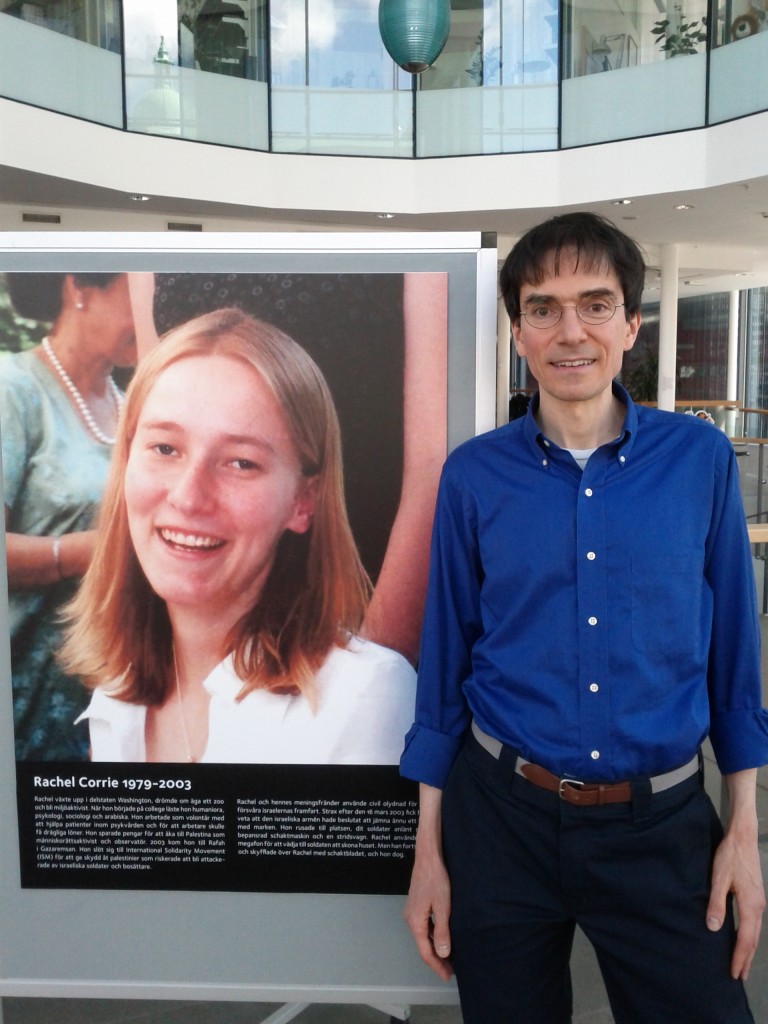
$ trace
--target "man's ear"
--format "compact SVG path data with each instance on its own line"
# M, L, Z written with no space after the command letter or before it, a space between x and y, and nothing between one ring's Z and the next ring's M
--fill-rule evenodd
M641 313L638 311L630 316L627 321L627 331L624 344L624 350L628 351L632 349L637 339L638 332L642 321Z
M511 331L517 353L521 357L525 357L526 353L524 343L522 339L521 325L522 317L520 315L515 319L511 319L510 322Z

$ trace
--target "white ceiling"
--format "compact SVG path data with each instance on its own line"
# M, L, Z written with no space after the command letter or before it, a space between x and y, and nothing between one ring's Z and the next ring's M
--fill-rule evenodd
M62 229L77 230L94 225L94 215L102 215L97 229L136 230L165 228L168 220L203 224L203 230L363 230L496 231L501 255L525 229L567 207L544 207L398 215L384 221L373 212L287 210L157 195L138 205L123 191L0 165L0 205L3 215L0 223L5 230L24 230L21 212L60 212L63 216ZM572 207L606 215L645 246L651 268L659 266L659 247L667 243L679 243L681 296L768 285L768 175L746 181L690 191L635 197L614 196ZM632 198L631 205L613 205L618 198ZM651 271L648 283L653 288L656 275ZM692 207L686 210L675 210L681 203ZM468 205L473 192L467 190Z

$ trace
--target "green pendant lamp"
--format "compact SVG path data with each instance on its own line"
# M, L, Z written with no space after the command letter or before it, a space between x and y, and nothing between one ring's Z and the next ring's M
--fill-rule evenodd
M449 34L451 9L450 0L379 0L379 27L382 40L387 51L394 61L407 72L417 75L430 67L441 53Z

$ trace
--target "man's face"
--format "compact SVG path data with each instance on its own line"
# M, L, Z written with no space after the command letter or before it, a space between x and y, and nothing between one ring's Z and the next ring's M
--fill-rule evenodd
M545 317L547 310L562 310L562 317L552 326L532 326L524 314L512 328L517 353L526 358L542 394L563 402L588 402L604 395L621 368L623 353L633 347L640 324L639 312L626 319L622 288L614 271L606 266L577 265L575 255L561 253L559 273L555 274L553 263L541 283L523 285L520 292L520 309L532 320ZM585 323L577 314L576 305L588 316L593 309L599 316L607 304L616 304L618 308L610 319L600 324Z

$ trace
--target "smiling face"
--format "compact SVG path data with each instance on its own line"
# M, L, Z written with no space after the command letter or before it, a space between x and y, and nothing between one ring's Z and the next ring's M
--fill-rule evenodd
M143 404L131 444L125 476L124 496L130 535L139 562L153 590L166 602L172 620L186 608L229 630L256 602L273 563L278 542L286 530L304 534L309 528L313 509L314 479L303 475L298 455L278 402L255 369L235 357L220 355L192 355L171 364L159 374Z
M611 320L593 326L580 320L573 307L591 299L605 299L617 304L623 303L624 297L617 275L605 266L577 265L574 256L562 253L558 275L553 266L538 284L524 284L520 290L520 308L526 313L543 304L555 304L564 309L560 321L552 327L538 328L530 325L523 316L511 326L518 354L527 358L529 368L539 384L542 406L555 403L596 403L599 407L610 398L612 382L621 369L623 353L633 347L640 324L640 314L634 314L627 319L623 306L619 306Z

